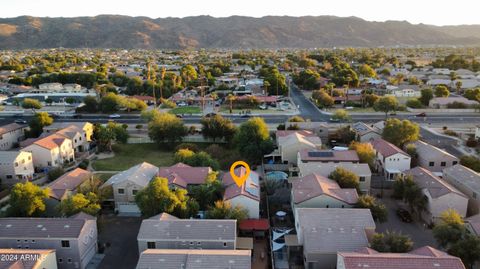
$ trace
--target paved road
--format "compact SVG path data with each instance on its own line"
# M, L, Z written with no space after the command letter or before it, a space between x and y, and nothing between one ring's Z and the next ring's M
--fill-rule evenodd
M301 116L306 119L310 119L312 121L328 121L329 117L328 115L324 114L321 113L318 108L309 101L299 89L297 86L292 83L290 83L290 96L292 99L295 105L299 108Z

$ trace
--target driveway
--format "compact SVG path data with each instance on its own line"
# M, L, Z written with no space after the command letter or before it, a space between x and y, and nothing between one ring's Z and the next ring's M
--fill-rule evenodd
M401 221L396 214L396 210L398 207L395 200L388 198L384 197L383 199L378 199L382 202L387 206L388 210L388 221L384 223L376 223L376 231L380 233L380 232L393 231L400 232L405 235L409 235L414 243L413 249L414 248L422 247L428 245L433 247L437 247L436 241L433 236L431 229L424 228L422 223L414 222L410 223L406 223Z
M126 217L120 217L113 215L103 215L99 217L99 242L102 244L107 244L105 251L105 256L98 268L102 269L119 268L131 269L135 268L139 257L138 252L137 236L141 223L142 218Z

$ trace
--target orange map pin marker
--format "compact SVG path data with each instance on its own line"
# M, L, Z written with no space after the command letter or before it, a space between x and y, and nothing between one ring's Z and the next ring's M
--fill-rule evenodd
M237 185L237 186L241 187L245 182L247 178L248 178L251 171L249 166L246 162L242 161L237 161L233 163L230 168L230 174L233 179ZM238 166L243 166L245 169L246 170L244 174L239 176L238 177L235 173L235 168Z

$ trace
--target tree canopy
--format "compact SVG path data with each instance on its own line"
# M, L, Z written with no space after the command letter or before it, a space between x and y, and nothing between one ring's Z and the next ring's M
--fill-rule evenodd
M394 118L392 119L386 119L385 126L383 130L382 137L386 140L399 147L402 148L406 143L416 141L419 139L419 125L408 120L401 120Z
M254 117L245 122L241 124L239 130L236 135L235 140L238 149L242 156L243 156L248 160L252 162L256 163L261 160L264 154L270 153L273 149L273 144L270 138L269 133L268 127L263 119L258 117Z
M182 141L183 137L187 135L189 129L184 125L183 121L172 114L166 113L159 113L149 122L148 127L148 133L150 138L157 143L166 143L173 146L176 143Z
M202 126L202 135L207 138L212 138L214 142L218 139L225 139L225 141L230 142L233 138L237 130L236 126L232 122L230 119L226 119L219 115L215 115L211 117L206 117L202 118L201 122Z
M341 167L337 167L329 176L332 180L334 180L338 183L341 188L354 188L358 190L359 188L359 177L354 173Z
M44 212L46 208L45 201L48 197L50 189L46 188L44 189L28 181L24 183L18 183L14 185L10 193L8 213L10 216L21 217L28 217L37 216Z

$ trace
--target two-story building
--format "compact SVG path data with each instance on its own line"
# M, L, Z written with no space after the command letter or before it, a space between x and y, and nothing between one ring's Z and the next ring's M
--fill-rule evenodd
M139 254L148 249L228 249L232 250L236 249L237 227L236 220L226 219L180 219L166 213L163 213L143 220L137 237Z
M57 134L53 134L48 136L35 139L27 140L25 146L22 150L32 153L33 163L35 168L56 167L61 166L65 163L74 161L74 157L73 142L69 139L63 136Z
M411 157L401 149L391 143L380 138L370 141L375 151L375 168L379 173L384 175L386 180L394 180L396 176L402 174L400 173L404 171L410 169L411 161Z
M204 184L208 176L213 170L209 167L194 167L187 165L183 163L178 163L169 167L161 167L159 170L157 175L160 177L167 178L169 183L169 188L179 188L186 189L190 185L199 185Z
M321 149L321 139L315 134L311 131L302 130L300 131L293 131L288 130L284 131L276 131L276 142L281 159L283 163L297 164L297 155L300 150L309 149L315 150L316 149Z
M449 183L454 186L463 193L469 198L468 205L468 215L474 215L480 213L480 174L462 165L459 164L443 169L443 179Z
M10 124L4 125L0 127L0 150L3 151L11 149L17 145L20 141L24 139L25 135L25 130L27 129L27 125L20 125L16 123L12 123Z
M0 218L0 248L23 249L52 249L56 251L57 265L59 269L85 269L90 261L97 251L97 226L95 217L82 213L66 218Z
M33 179L34 169L32 155L30 152L22 151L0 151L0 177L1 183L10 186L20 182L21 183Z
M77 122L71 123L60 122L54 123L52 125L44 127L44 133L56 133L72 140L74 149L76 153L88 151L90 148L90 143L92 142L94 127L92 123L86 122Z
M433 172L438 172L438 173L442 172L445 168L455 165L459 163L459 159L446 151L424 142L420 140L412 143L415 145L416 151L418 158L418 165L427 169Z
M242 186L238 186L234 181L230 174L231 173L225 173L222 179L222 182L225 188L224 197L223 196L224 201L228 202L234 207L238 205L244 207L248 212L248 217L254 219L258 219L260 215L260 193L259 176L255 171L251 171L247 178ZM234 170L236 176L242 177L246 173L246 169L243 167L239 167Z

